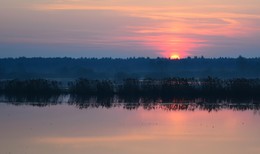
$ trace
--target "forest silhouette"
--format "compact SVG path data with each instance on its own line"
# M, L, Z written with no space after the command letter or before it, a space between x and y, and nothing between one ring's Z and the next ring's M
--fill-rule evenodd
M0 59L0 79L4 80L7 79L29 79L36 78L51 79L59 81L65 81L74 80L80 78L84 78L102 80L108 79L111 80L123 80L129 78L149 78L160 79L173 77L192 78L205 78L209 76L221 78L256 78L260 77L260 58L245 58L240 56L237 58L218 58L190 57L177 60L173 60L169 58L143 58L145 57L137 58L136 57L123 59L119 58L80 58L76 59L72 58L27 58L23 57L19 58L8 58Z
M29 98L46 98L66 94L88 97L90 96L109 97L116 95L122 98L133 100L140 97L152 99L160 98L164 100L175 98L221 98L219 99L233 98L258 99L260 96L260 58L245 58L240 56L237 58L209 58L199 57L179 59L173 60L169 58L129 58L125 59L115 58L80 58L76 59L70 58L27 58L23 57L19 58L8 58L0 59L0 94L11 96L19 96Z

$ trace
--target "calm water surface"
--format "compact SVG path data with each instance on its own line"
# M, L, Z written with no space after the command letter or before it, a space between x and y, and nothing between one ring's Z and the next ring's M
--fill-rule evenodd
M167 154L186 154L190 153L197 154L218 154L222 153L235 154L260 154L260 112L254 108L241 110L226 108L210 111L198 107L182 110L180 106L179 109L169 110L169 105L155 105L148 108L140 107L130 110L126 109L125 105L114 105L114 107L106 108L103 106L89 107L86 109L81 109L76 105L65 103L60 103L43 107L39 107L30 105L13 105L9 103L0 103L0 154L67 154L84 154L88 153L95 154L131 154L135 153L146 154L156 154L160 153Z

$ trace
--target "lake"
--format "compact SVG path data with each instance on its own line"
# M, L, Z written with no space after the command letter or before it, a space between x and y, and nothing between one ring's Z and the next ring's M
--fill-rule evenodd
M165 102L161 100L154 100L134 99L130 101L122 100L118 98L106 98L100 99L96 98L78 99L74 99L69 96L60 96L55 99L51 99L35 101L30 101L22 99L7 99L2 97L0 105L0 153L3 154L72 154L83 154L87 153L96 154L131 154L135 153L146 154L159 154L157 153L170 154L174 153L181 154L218 154L222 153L235 154L260 154L260 118L259 103L250 100L233 102L235 101L219 100L211 101L203 99L196 99L192 100L180 99Z

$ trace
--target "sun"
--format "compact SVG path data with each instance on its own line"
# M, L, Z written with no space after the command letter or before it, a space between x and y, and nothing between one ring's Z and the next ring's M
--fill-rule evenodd
M176 60L180 59L180 56L176 54L175 54L171 56L170 55L170 59Z

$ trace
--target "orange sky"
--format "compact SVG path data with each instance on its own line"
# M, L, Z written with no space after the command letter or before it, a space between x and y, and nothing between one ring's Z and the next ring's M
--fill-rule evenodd
M4 45L6 49L18 54L26 51L22 48L49 49L50 56L58 53L62 53L73 55L67 46L74 48L74 55L79 56L107 56L116 57L133 56L170 57L177 54L181 57L205 55L209 57L220 56L236 56L240 55L249 56L259 56L258 52L260 47L256 40L260 38L260 1L256 0L239 0L235 1L213 0L209 1L199 0L174 1L170 0L161 1L155 0L101 0L97 1L87 0L62 0L46 1L40 0L36 1L28 0L24 2L16 0L9 2L3 2L0 19L4 23L0 31L0 44ZM23 45L20 51L16 51L9 45L10 43L19 46ZM35 53L28 52L29 56ZM38 51L39 56L42 51ZM68 50L66 53L64 49Z

